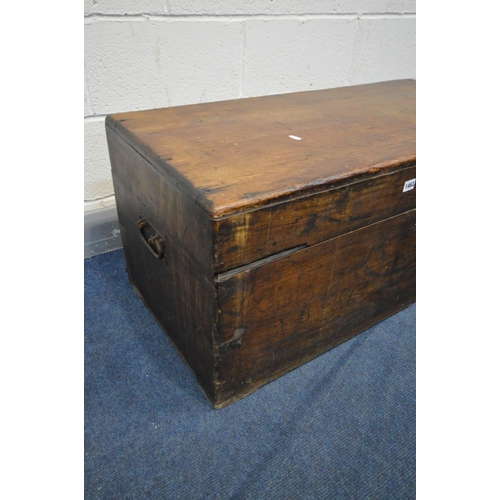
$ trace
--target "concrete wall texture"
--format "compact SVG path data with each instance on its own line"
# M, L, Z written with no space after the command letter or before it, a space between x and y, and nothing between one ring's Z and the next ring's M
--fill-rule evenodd
M415 0L189 0L85 0L85 75L84 90L85 170L84 208L88 211L114 205L114 196L104 128L105 115L112 113L317 89L329 88L396 79L416 77L415 48Z

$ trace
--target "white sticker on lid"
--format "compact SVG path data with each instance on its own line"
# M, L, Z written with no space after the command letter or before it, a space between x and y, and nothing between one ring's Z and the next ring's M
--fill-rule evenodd
M404 186L403 191L404 192L414 189L416 182L416 178L415 178L405 182Z

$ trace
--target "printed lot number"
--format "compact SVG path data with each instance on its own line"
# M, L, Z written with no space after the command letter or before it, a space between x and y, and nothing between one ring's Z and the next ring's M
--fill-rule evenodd
M403 190L403 192L404 192L415 189L414 188L416 183L416 178L415 178L405 182Z

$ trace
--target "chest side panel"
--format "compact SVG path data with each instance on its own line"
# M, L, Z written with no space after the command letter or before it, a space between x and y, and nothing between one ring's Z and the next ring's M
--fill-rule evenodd
M413 166L373 178L350 184L334 189L223 219L215 222L215 272L226 271L297 246L312 245L339 235L412 209L416 206L416 189L403 192L405 182L415 178L417 167Z
M119 222L124 254L129 278L141 298L160 325L170 338L194 373L209 399L213 400L215 389L215 362L213 354L215 312L215 289L210 257L211 245L211 232L203 224L204 218L198 219L196 208L185 204L181 193L168 183L139 155L111 132L108 136ZM164 242L162 259L157 257L145 240L158 234ZM141 219L148 222L143 229L138 223Z
M220 376L218 392L220 406L240 397L346 340L415 301L415 225L416 211L412 210L399 215L295 252L285 257L233 275L220 276L218 286L219 311L218 331L220 346L218 360Z

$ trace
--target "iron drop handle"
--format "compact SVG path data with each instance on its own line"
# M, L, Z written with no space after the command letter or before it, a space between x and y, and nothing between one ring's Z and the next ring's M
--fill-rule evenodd
M155 228L142 216L140 216L137 222L137 226L139 230L142 240L148 249L157 259L165 261L165 243L163 239Z

